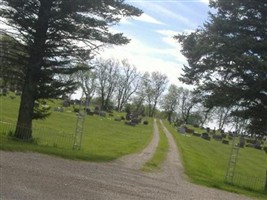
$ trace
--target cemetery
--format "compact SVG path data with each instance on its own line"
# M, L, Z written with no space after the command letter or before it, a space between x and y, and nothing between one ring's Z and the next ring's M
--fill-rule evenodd
M3 0L0 6L1 25L0 40L1 46L0 59L1 63L0 90L0 149L5 155L5 172L11 172L9 164L21 164L21 161L13 163L11 156L21 159L19 151L26 152L30 161L38 152L70 159L104 163L90 163L91 168L118 166L118 174L129 169L137 171L130 174L153 183L159 181L165 186L169 184L180 190L179 195L190 191L190 199L195 199L200 194L206 196L205 189L182 184L188 191L183 191L179 184L185 174L192 183L213 187L204 199L213 199L223 193L216 188L266 200L267 190L267 123L266 34L267 4L263 1L222 0L174 1L113 1L106 0L100 1L74 1L46 0L23 1ZM159 173L153 177L138 170L145 160L154 153L147 167L156 166ZM128 188L138 191L145 189L125 178ZM8 181L4 181L6 198L10 198L12 186ZM92 189L93 199L102 199L104 192ZM19 182L13 181L15 191L21 197L17 185L26 195L27 186L23 190ZM171 188L167 187L166 194L177 196L176 190L170 193ZM165 199L165 188L159 197L147 199ZM116 185L112 182L108 186L125 187L122 183ZM131 195L128 189L120 198ZM8 174L17 178L15 174L3 173L9 181ZM28 185L29 193L34 194L34 189ZM48 164L47 159L43 159L42 167ZM226 192L230 200L234 195ZM242 199L241 195L236 195L234 199ZM33 162L22 161L27 166ZM45 177L53 177L62 171L58 171L54 175ZM26 175L27 180L22 183L31 183ZM44 167L44 172L48 171L49 167ZM143 198L149 193L145 190ZM65 175L72 175L69 170ZM175 184L166 177L171 177ZM117 193L111 192L109 197ZM14 171L19 172L20 166Z
M74 108L79 109L77 104L66 106L62 105L61 101L55 100L54 103L47 103L51 106L52 114L46 121L39 121L34 125L36 129L34 133L38 146L32 144L28 147L30 151L46 152L50 148L55 155L73 158L77 157L81 159L96 161L106 161L115 159L123 155L144 147L151 136L152 124L150 119L146 117L138 118L132 114L112 112L102 112L97 106L82 110L86 114L84 130L85 128L82 144L82 151L72 151L73 142L72 138L75 128L75 124L77 113ZM175 131L174 137L181 135L180 139L177 138L178 146L183 149L190 143L190 148L193 154L188 154L187 150L182 150L187 172L193 177L196 182L201 182L205 185L210 183L198 178L199 175L189 163L194 162L195 159L199 160L197 166L200 171L203 168L199 166L206 166L201 173L201 177L209 171L213 171L216 167L216 173L210 182L216 182L224 189L224 181L223 179L230 148L234 135L217 131L215 133L209 129L196 127L189 125L184 125L174 129ZM263 159L266 154L266 141L256 142L252 137L245 137L245 142L242 148L247 151L247 155L240 154L241 163L237 167L237 169L248 176L254 177L255 176L264 177ZM8 95L0 97L2 102L6 105L3 121L11 123L14 122L18 105L19 96L12 99ZM6 134L1 132L0 136L3 143L2 150L20 149L19 144L11 140L6 140ZM243 165L247 166L247 161L257 157L258 151L262 158L252 162L259 167L257 174L249 172ZM253 190L259 191L262 186L258 185ZM200 160L194 155L202 155ZM1 123L1 128L6 129L5 125ZM260 144L262 150L256 149ZM208 168L205 163L210 163ZM171 130L175 127L167 127ZM130 124L126 127L125 122ZM47 134L44 130L51 132ZM192 137L183 137L185 135ZM63 138L60 134L64 134ZM190 162L186 161L188 158Z
M186 125L182 124L182 125L176 128L178 133L182 134L186 134L202 138L203 139L210 141L212 139L215 141L220 142L223 144L228 144L234 139L232 138L237 138L237 144L235 144L241 148L254 148L256 149L265 151L267 153L266 148L267 150L267 142L265 137L254 137L246 135L236 135L235 133L231 132L225 132L220 130L216 130L210 131L210 128L208 127L197 128L192 125Z

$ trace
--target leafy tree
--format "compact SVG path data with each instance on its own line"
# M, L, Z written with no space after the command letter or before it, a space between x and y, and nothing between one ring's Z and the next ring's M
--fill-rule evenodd
M203 90L207 93L206 98L210 107L216 106L223 107L235 106L240 109L232 110L231 114L249 120L248 128L251 133L262 134L267 134L267 62L266 64L267 53L266 49L267 43L267 1L222 0L212 1L210 3L210 7L216 9L217 13L209 13L210 17L208 22L205 23L203 27L188 35L179 35L174 37L182 43L183 48L182 53L188 58L188 66L184 66L184 75L179 79L188 84L192 84L197 85L198 89Z
M145 114L145 106L144 106L146 98L146 87L148 79L149 73L146 72L146 73L140 75L139 79L139 83L136 92L134 94L132 101L133 107L134 107L133 111L136 113L140 113Z
M152 72L151 75L149 73L145 73L143 79L143 84L145 95L146 101L148 104L148 116L152 117L153 116L154 116L159 99L164 91L168 82L167 76L158 72Z
M189 118L193 111L194 106L196 106L198 102L195 97L193 92L188 89L184 88L181 88L181 94L180 111L181 117L184 123L188 123Z
M116 45L129 43L129 40L120 33L111 33L108 28L112 25L118 23L123 16L139 16L142 12L138 9L126 3L122 0L104 0L100 1L78 0L16 0L1 0L0 12L1 22L6 24L13 29L13 31L3 30L6 34L13 35L23 44L27 52L26 61L26 72L24 80L15 136L22 139L27 139L32 137L32 125L34 101L43 98L55 97L73 89L74 84L68 83L63 83L53 77L57 74L70 74L80 69L74 65L69 64L76 62L77 54L89 54L93 52L103 44L112 44Z
M218 127L221 131L223 129L225 125L229 124L231 121L230 117L231 118L230 114L232 109L231 107L217 107L215 110L215 116L218 120Z
M74 74L76 81L77 79L78 85L82 90L82 91L85 96L85 103L86 108L88 108L91 101L95 93L97 85L97 74L95 70L89 70L83 71L85 70L81 70Z
M164 96L161 102L161 107L163 108L167 115L167 120L168 118L169 123L171 123L172 117L172 116L177 108L180 102L180 97L182 90L182 88L180 88L173 84L171 84L168 89L168 93Z
M104 110L108 110L109 106L109 102L110 103L115 90L118 84L119 72L119 63L117 60L113 59L108 59L106 60L102 59L98 59L94 64L96 71L96 77L98 82L97 91L101 99L101 108Z
M132 95L136 92L138 88L139 74L136 69L136 68L131 66L128 62L127 60L123 60L119 75L119 78L117 88L117 110L120 111L123 109L124 105L126 105Z
M194 112L190 114L187 121L188 124L195 125L199 126L201 124L202 120L203 120L201 114L200 116L199 112Z

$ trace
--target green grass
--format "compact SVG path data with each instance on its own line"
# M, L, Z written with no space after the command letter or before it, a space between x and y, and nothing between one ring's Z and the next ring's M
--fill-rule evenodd
M185 170L185 172L191 180L192 182L212 187L223 189L234 192L252 196L261 199L267 199L267 193L262 191L262 184L257 187L258 180L256 182L255 179L260 179L260 181L265 182L267 162L266 152L250 148L240 149L236 170L236 180L234 180L234 185L229 185L224 182L228 161L230 153L231 145L225 145L215 140L207 141L201 138L192 136L185 136L179 133L171 126L165 122L165 125L173 135L175 139L182 156L182 159ZM252 181L255 181L255 188L251 188L247 183L251 184Z
M73 159L80 159L94 161L111 161L124 155L140 151L149 143L152 137L153 128L152 127L152 120L149 118L149 125L143 125L141 124L134 127L125 125L123 121L119 122L115 121L113 117L86 116L84 126L82 145L81 150L72 150L77 117L75 113L71 112L72 107L62 113L58 112L54 112L52 107L52 115L45 120L38 120L33 122L33 142L23 142L15 140L8 136L10 132L14 132L15 128L15 123L17 118L19 103L19 97L12 99L8 96L4 97L0 96L0 121L5 122L4 124L0 122L0 150L17 151L30 151L51 154ZM48 104L54 107L59 105L60 101L55 101ZM124 113L114 113L115 117L124 115Z
M157 125L159 129L159 142L156 150L152 158L147 162L145 164L142 168L142 170L148 172L160 170L160 168L162 164L166 158L167 153L169 146L167 138L165 134L161 125L157 119Z

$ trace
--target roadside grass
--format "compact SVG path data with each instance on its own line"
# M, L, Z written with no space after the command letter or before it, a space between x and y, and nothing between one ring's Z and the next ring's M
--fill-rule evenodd
M225 190L250 196L262 199L267 199L267 193L263 191L262 187L265 181L267 163L266 152L255 149L249 148L240 149L236 169L234 185L226 184L224 180L228 163L228 160L230 155L231 145L225 145L212 139L208 141L201 138L188 135L183 135L177 132L174 127L170 125L164 120L164 124L173 135L176 141L179 150L181 154L182 160L185 170L185 172L192 182L195 183ZM254 188L248 187L246 183L250 183L254 184ZM254 180L257 176L262 180ZM256 185L260 182L263 184Z
M165 134L161 125L157 119L157 125L159 132L159 142L155 152L152 158L147 162L146 162L142 168L142 170L146 172L150 172L160 170L161 167L166 158L167 152L169 148L169 146L167 138Z
M15 129L19 105L20 98L18 97L11 99L9 94L8 96L0 96L0 150L15 151L26 151L45 153L72 159L78 159L101 162L110 161L118 158L124 155L140 151L149 143L152 138L153 126L152 119L148 119L149 123L148 125L140 124L134 127L130 126L124 124L124 121L115 121L114 118L119 116L123 116L126 114L114 112L114 117L86 116L84 124L82 144L81 150L74 150L72 149L77 118L76 113L72 112L72 108L68 108L63 112L54 112L53 107L56 107L60 105L60 101L56 100L48 103L52 108L52 114L45 120L35 120L33 123L33 140L29 142L23 142L15 139L11 136Z

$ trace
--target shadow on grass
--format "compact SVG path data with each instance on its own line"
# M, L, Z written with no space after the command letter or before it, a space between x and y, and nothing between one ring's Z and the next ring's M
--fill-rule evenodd
M15 137L14 137L13 133L9 132L10 133L0 133L0 150L4 151L19 152L28 152L41 153L45 154L58 156L62 158L70 159L75 160L80 160L98 162L108 162L112 161L116 159L116 157L112 156L93 154L89 152L91 151L84 151L83 149L79 150L75 150L71 148L66 148L58 147L57 144L47 145L39 144L39 139L37 138L33 138L29 140L22 140Z

